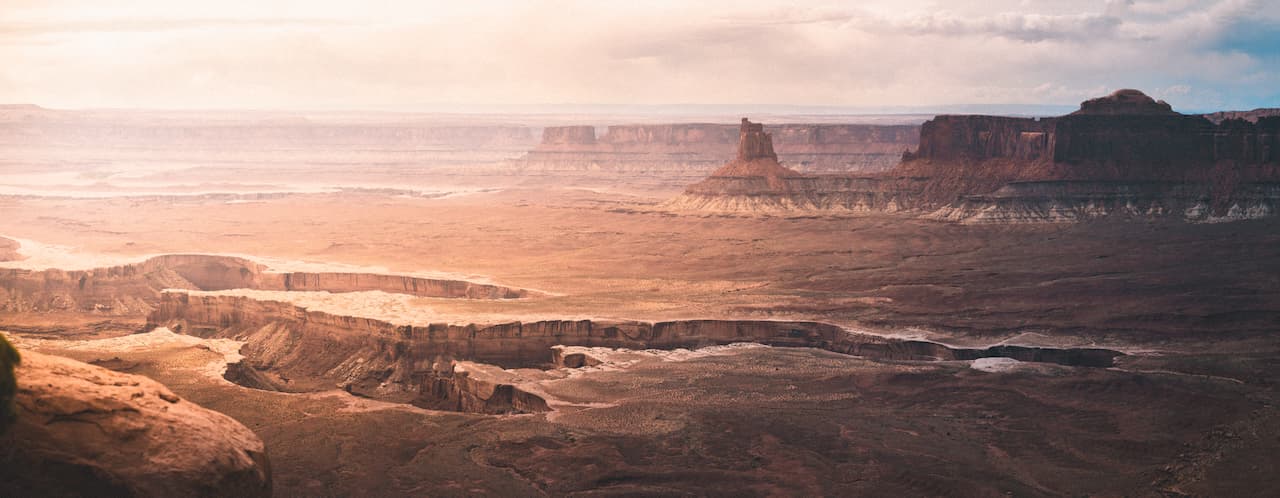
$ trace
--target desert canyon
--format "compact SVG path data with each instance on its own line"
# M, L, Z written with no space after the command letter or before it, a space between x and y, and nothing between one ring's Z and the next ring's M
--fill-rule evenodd
M1266 496L1280 493L1280 343L1275 336L1280 314L1280 113L1274 109L1189 116L1136 90L1119 90L1064 116L766 116L764 124L734 116L687 116L667 124L633 116L507 115L448 116L404 113L73 111L21 105L0 107L0 333L19 350L14 421L0 439L0 494L163 496L787 496Z

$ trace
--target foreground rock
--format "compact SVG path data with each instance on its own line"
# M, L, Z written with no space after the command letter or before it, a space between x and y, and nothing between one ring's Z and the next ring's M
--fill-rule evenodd
M0 496L228 496L255 497L271 495L271 475L263 442L249 429L230 418L179 398L159 383L143 377L119 373L64 358L27 352L18 371L17 421L0 439Z

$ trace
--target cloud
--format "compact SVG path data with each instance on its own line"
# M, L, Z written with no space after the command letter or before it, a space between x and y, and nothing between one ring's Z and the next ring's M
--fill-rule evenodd
M303 28L327 28L353 25L353 23L333 19L281 18L252 18L246 19L224 18L194 18L190 19L122 19L100 20L53 21L0 22L0 35L30 35L95 32L141 32L178 31L196 29L245 29L298 27Z
M1273 88L1279 87L1280 3L1251 0L1114 0L1079 9L1075 3L1010 0L946 2L948 12L914 0L865 0L853 8L777 0L717 0L695 3L666 0L634 5L573 0L379 3L364 6L319 0L295 4L241 0L207 3L133 0L128 12L102 8L87 0L25 1L0 16L0 101L34 102L54 106L381 108L432 104L583 103L774 103L849 105L921 105L955 103L1072 103L1122 87L1146 88L1179 108L1280 106Z
M1048 40L1063 40L1082 41L1113 37L1122 23L1120 18L1102 14L1050 15L1015 13L1003 13L992 16L972 18L945 12L919 14L897 18L859 18L854 23L858 28L879 33L893 32L914 35L965 36L994 36L1028 42L1036 42Z

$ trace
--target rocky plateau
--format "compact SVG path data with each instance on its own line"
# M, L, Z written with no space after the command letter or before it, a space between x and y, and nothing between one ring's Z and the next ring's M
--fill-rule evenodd
M933 219L965 223L1075 222L1103 218L1153 219L1169 218L1203 222L1228 221L1273 216L1280 203L1280 118L1251 113L1252 121L1223 114L1218 123L1204 117L1180 114L1136 90L1119 90L1111 95L1083 102L1079 111L1066 116L1046 118L952 115L936 116L921 127L918 149L903 155L902 162L884 174L865 176L791 174L779 181L761 180L779 176L763 170L750 174L718 172L665 205L669 209L686 212L766 213L770 214L904 212ZM739 140L770 140L742 132Z

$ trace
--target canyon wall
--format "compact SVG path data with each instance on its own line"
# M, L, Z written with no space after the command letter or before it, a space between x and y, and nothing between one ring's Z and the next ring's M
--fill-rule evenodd
M1199 222L1232 221L1274 216L1280 206L1280 117L1256 115L1254 120L1230 119L1214 122L1205 117L1184 115L1136 90L1120 90L1110 95L1085 101L1077 112L1049 119L974 115L940 115L921 125L918 149L903 153L901 162L888 172L862 178L845 175L776 174L774 167L749 166L739 159L686 188L685 193L660 206L672 211L794 215L888 212L903 212L932 219L964 223L1076 222L1107 217L1130 219L1168 218Z
M894 173L920 176L943 177L964 174L985 176L1004 181L1096 181L1207 182L1221 176L1220 165L1229 164L1244 181L1280 181L1280 117L1262 117L1253 122L1233 118L1216 123L1203 117L1179 114L1135 90L1120 90L1112 95L1084 102L1080 111L1062 117L1037 119L987 116L938 116L921 127L920 148L904 157L904 162ZM963 194L984 194L989 192L963 192Z
M312 117L296 114L264 113L189 113L179 112L153 113L142 111L76 111L45 109L34 106L9 106L0 110L0 145L43 145L114 148L153 148L158 149L191 148L274 149L283 147L298 148L357 148L404 149L445 148L492 148L525 149L537 143L536 128L511 124L449 124L406 115L353 115L331 114Z
M588 169L629 171L670 170L698 177L710 172L732 154L738 144L738 131L735 125L705 124L671 124L667 125L611 125L598 137L594 128L587 126L549 127L544 129L542 142L521 161L525 168L544 170L564 169ZM920 127L912 125L802 124L783 124L768 127L767 131L773 135L779 160L801 171L827 171L862 172L883 171L897 163L903 151L916 147Z
M1201 115L1215 124L1231 119L1237 119L1256 123L1261 118L1265 117L1280 116L1280 108L1261 108L1248 111L1222 111Z
M837 326L812 322L697 320L667 322L599 321L590 320L519 322L492 325L456 324L401 325L375 319L335 315L305 309L291 304L232 296L196 296L175 292L165 293L156 309L148 317L148 327L163 326L186 334L243 340L244 363L228 370L228 378L255 387L291 391L323 390L339 386L357 394L422 406L487 412L540 411L546 407L537 395L467 369L458 372L458 362L477 362L509 368L548 367L556 363L556 345L643 349L695 348L709 345L750 342L782 347L814 347L845 354L897 360L967 360L994 356L1086 366L1109 366L1119 353L1106 350L1060 350L1006 346L983 349L952 348L931 342L899 340L848 332Z
M1079 221L1112 216L1135 218L1173 217L1195 221L1227 221L1273 216L1280 201L1280 117L1254 116L1253 122L1221 115L1219 121L1173 112L1166 103L1156 101L1135 90L1121 90L1111 95L1083 102L1079 111L1065 116L1037 119L984 116L939 116L922 125L919 150L904 155L903 163L885 175L886 182L925 179L917 201L932 218L970 223Z
M157 256L135 264L81 271L0 269L0 311L11 312L76 311L110 315L142 315L151 311L164 289L207 290L248 289L290 291L320 291L335 292L380 291L426 297L477 299L511 299L527 297L532 294L526 290L466 281L365 273L315 272L274 272L255 262L239 257L194 254Z

